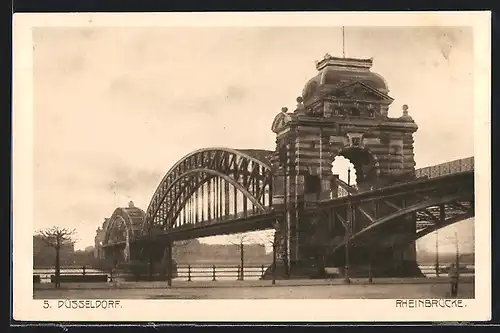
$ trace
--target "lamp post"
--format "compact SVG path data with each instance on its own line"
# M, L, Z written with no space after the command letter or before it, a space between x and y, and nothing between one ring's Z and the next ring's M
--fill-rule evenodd
M348 199L347 204L347 217L345 231L345 264L344 281L346 284L350 284L349 269L349 244L351 221L352 217L351 216L351 212L350 191L348 191L347 195ZM350 176L351 172L350 168L348 168L348 184L350 187Z
M460 271L459 273L460 268L459 263L459 252L458 237L457 232L455 232L455 236L456 254L455 263L451 265L449 273L449 275L451 279L451 296L453 297L457 297L458 290L458 286Z
M435 268L436 276L438 277L440 276L439 267L439 241L438 232L436 229L436 242L435 247L436 247L435 251L436 253L435 264Z
M457 283L456 287L458 293L458 282L460 274L460 260L459 247L458 234L455 230L455 234L456 252L456 265Z
M289 277L290 270L289 263L289 258L288 251L289 253L289 248L288 244L290 235L289 234L289 223L290 218L288 200L288 186L289 188L288 179L289 174L288 149L288 142L284 142L279 149L279 158L280 164L283 168L284 188L284 193L283 204L285 211L285 215L284 232L285 236L284 249L284 262L285 278ZM286 113L287 112L287 108L283 107L281 112Z
M166 261L167 261L166 266L167 264L167 283L168 287L171 287L172 285L172 240L169 238L167 241L167 245L165 251L167 256Z
M275 221L275 232L272 239L273 262L272 265L272 284L275 285L276 283L276 259L277 253L276 255L277 239L277 235L279 235L279 222L277 221Z

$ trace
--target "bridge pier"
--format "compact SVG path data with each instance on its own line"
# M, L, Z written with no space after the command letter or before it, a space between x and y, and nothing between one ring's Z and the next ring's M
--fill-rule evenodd
M355 239L350 245L350 252L349 275L352 277L367 278L371 275L373 277L423 277L416 259L416 245L414 239L416 224L416 218L414 214L405 216L401 217L390 226L376 233L372 233L369 237L361 241ZM343 251L340 251L339 255L332 257L329 263L333 266L338 266L342 276L344 273L343 267L345 264L345 259L343 262ZM363 225L360 229L364 229Z
M324 268L332 268L336 269L338 277L343 277L345 273L346 260L344 243L345 239L345 229L343 225L346 221L341 219L341 215L345 215L345 208L327 215L318 213L318 208L311 205L306 209L303 200L297 207L298 219L292 221L290 231L297 230L296 237L288 236L284 231L285 217L279 221L280 228L276 231L277 243L277 256L276 275L277 279L326 278L327 274ZM349 276L354 278L385 277L418 277L423 276L416 261L416 245L412 238L416 232L416 219L415 214L400 217L391 227L383 229L376 233L370 234L369 238L359 243L350 243L349 253ZM352 214L353 233L360 231L366 227L357 214ZM285 254L286 236L290 237L289 243L290 247L289 276L287 276L286 258ZM264 279L272 279L272 267L271 265L264 275ZM332 254L332 249L341 246L340 250Z
M158 242L154 242L151 247L149 257L149 264L150 270L148 271L150 280L154 279L158 279L163 281L167 281L169 286L171 285L171 279L176 276L177 272L176 268L177 268L176 264L172 256L172 243L169 239Z
M172 286L172 279L174 276L174 268L172 254L172 241L168 240L167 241L164 249L163 256L163 257L161 261L161 270L160 274L164 277L167 282L168 286Z
M273 195L283 198L284 225L286 229L283 253L285 257L284 264L289 264L291 278L316 275L321 276L321 266L328 265L328 252L349 237L346 233L356 233L366 226L366 221L358 217L359 212L354 211L351 219L347 213L347 207L340 207L333 213L339 216L315 216L321 201L341 196L336 185L342 182L332 174L332 164L337 156L343 156L353 164L359 189L368 191L401 175L414 173L413 134L418 127L408 113L408 108L404 105L402 117L388 119L387 111L393 100L388 94L386 83L379 75L371 72L372 60L335 58L328 55L316 65L318 74L306 83L302 96L297 98L297 108L291 113L285 107L275 118L272 129L276 136L277 151L271 162L276 170L273 176ZM345 258L335 258L332 263L343 269ZM345 182L342 190L352 193L358 190ZM398 260L388 257L384 260L395 264ZM346 263L355 270L357 261ZM351 249L354 259L358 249ZM362 263L370 261L363 257Z
M420 277L424 276L421 271L416 260L415 256L408 256L408 253L415 252L415 243L413 242L405 246L405 248L388 248L377 250L373 248L366 250L369 252L373 253L371 257L368 261L360 260L351 264L349 273L350 277L357 278L368 278L370 275L375 278L380 277ZM344 273L343 269L341 266L339 270L343 276Z
M151 251L148 255L148 276L149 280L153 280L152 279L154 272L154 265L153 254Z

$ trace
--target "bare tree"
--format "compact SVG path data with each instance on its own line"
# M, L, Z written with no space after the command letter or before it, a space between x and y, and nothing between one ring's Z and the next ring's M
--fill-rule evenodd
M55 226L50 228L45 229L38 232L45 244L55 249L56 253L55 266L55 287L58 288L60 287L60 252L62 247L70 245L75 243L76 230L74 229L60 228Z
M244 246L251 243L250 235L247 233L237 233L239 234L232 235L233 240L228 241L232 244L235 245L239 246L240 254L240 263L239 280L244 280Z

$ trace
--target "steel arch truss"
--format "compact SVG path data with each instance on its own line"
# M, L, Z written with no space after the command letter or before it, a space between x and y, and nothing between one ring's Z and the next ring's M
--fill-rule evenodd
M465 219L474 217L474 198L466 199L458 197L456 200L451 200L450 202L444 203L438 206L432 206L417 212L416 231L415 240L420 238L434 231Z
M349 246L370 248L379 247L392 247L402 245L422 237L438 229L474 216L474 178L472 173L463 173L431 179L419 180L395 186L345 197L325 202L326 211L330 225L334 224L338 221L343 229L347 228L350 235ZM341 252L345 249L345 241L343 240L333 246L332 253Z
M148 207L142 230L142 234L147 235L153 233L164 233L176 228L184 228L216 221L225 221L235 219L240 215L259 214L266 213L272 204L272 175L270 167L262 157L262 151L257 151L254 158L251 150L241 151L225 148L208 148L196 151L188 155L176 163L165 176L159 185ZM238 198L243 198L242 202L238 208Z
M458 222L474 217L474 201L473 196L471 197L464 193L433 199L429 198L421 203L405 208L394 206L395 212L389 216L383 219L382 223L388 223L395 222L396 218L409 217L415 220L415 232L408 234L396 234L385 239L379 238L378 246L384 247L398 248L404 246L410 242L415 241L437 230ZM356 235L353 235L352 242L356 245Z
M124 247L124 251L123 253L125 261L130 260L130 244L132 240L139 236L142 223L145 213L140 209L133 207L127 208L118 208L114 211L106 228L103 244L103 248L118 247Z

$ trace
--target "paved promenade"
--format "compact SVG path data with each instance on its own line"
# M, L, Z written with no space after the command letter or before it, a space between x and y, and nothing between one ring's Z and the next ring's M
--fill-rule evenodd
M118 281L114 282L80 283L61 283L61 289L93 289L162 289L169 288L166 281L157 281L153 282L147 281L136 282L128 281ZM228 280L218 281L179 281L173 280L171 288L227 288L250 287L273 287L271 280L258 280L232 281ZM449 284L449 278L445 277L437 277L433 278L381 278L373 279L371 285L400 284ZM300 280L276 280L276 286L317 286L344 285L343 279L304 279ZM53 283L43 283L34 285L34 290L41 290L54 289ZM351 279L352 285L370 285L369 281L366 279ZM473 283L473 277L465 277L461 279L461 283Z
M126 282L104 283L63 283L59 290L54 289L53 284L37 284L33 289L35 299L74 298L86 299L105 298L138 299L232 299L296 298L327 299L331 298L358 299L429 298L445 298L450 296L450 284L447 278L391 278L387 279L374 279L372 284L366 279L352 279L350 285L345 285L342 279L328 280L277 280L274 286L271 281L264 280L248 281L174 281L169 288L166 282ZM474 287L473 278L463 278L460 283L458 297L465 298L474 298Z

